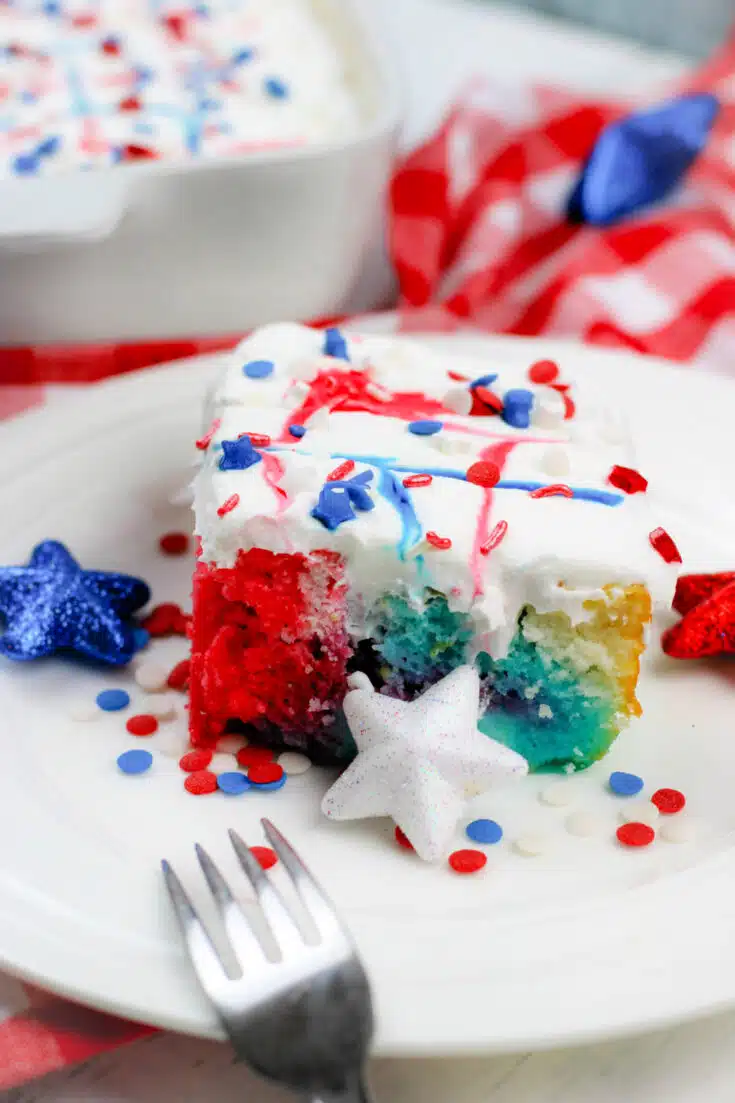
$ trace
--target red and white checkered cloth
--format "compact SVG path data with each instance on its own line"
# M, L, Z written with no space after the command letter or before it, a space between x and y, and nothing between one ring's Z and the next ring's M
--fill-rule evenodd
M396 330L449 329L473 325L497 332L559 336L642 351L735 372L735 35L717 56L678 91L713 91L723 106L708 147L675 200L609 229L569 225L560 213L583 162L602 127L640 103L591 102L553 88L498 89L486 82L475 83L433 139L408 157L396 173L392 188L391 247L402 288ZM146 1028L72 1005L0 975L0 1091L150 1033ZM75 386L162 361L233 346L237 336L138 345L0 350L0 418L60 397Z

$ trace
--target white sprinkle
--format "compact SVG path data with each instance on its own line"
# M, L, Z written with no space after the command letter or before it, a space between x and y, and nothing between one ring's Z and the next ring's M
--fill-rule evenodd
M544 453L541 459L541 468L550 475L560 476L568 474L570 470L570 464L568 452L563 447L549 447Z
M469 414L472 407L473 400L469 387L451 387L445 394L442 401L444 406L451 410L459 415L465 416Z
M372 684L368 676L363 671L355 671L348 676L347 681L351 690L363 690L372 692L373 688Z
M574 803L575 797L575 787L564 781L557 781L551 783L539 793L539 798L541 802L553 807L564 807Z
M140 705L140 711L145 714L149 714L154 716L158 719L164 721L176 719L177 713L177 698L172 694L163 694L145 698Z
M248 745L248 740L244 735L234 734L226 734L218 738L216 746L217 751L223 753L236 755L239 750Z
M565 404L559 393L551 388L545 388L535 393L532 411L532 423L535 427L548 428L557 428L564 424L565 416Z
M542 703L539 707L538 711L538 715L540 719L550 719L554 716L553 711L548 704Z
M277 762L282 768L287 776L294 776L302 774L306 772L311 768L312 764L308 757L298 752L291 751L287 751L278 756Z
M655 805L649 801L642 800L633 802L625 801L619 811L619 818L621 823L639 822L652 827L656 827L659 819L659 812Z
M605 819L594 812L578 811L569 815L565 821L566 830L571 834L578 837L590 837L606 835L609 831L609 825Z
M75 721L83 722L87 722L95 720L99 718L101 714L101 710L93 699L89 700L82 699L75 702L69 707L68 714L69 718Z
M134 676L136 682L145 692L156 693L163 691L167 685L167 680L170 669L149 660L143 660L135 671Z
M533 857L542 855L549 849L549 840L547 836L536 833L534 834L526 834L515 839L513 845L515 850L520 854L527 857Z
M670 843L684 843L693 841L698 836L698 825L694 820L685 816L678 815L661 821L658 831L659 837Z

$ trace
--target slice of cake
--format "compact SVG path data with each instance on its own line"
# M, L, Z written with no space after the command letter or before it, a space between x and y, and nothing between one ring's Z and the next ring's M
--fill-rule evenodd
M190 717L193 745L210 746L225 729L245 728L262 740L301 748L319 760L347 760L354 749L339 712L350 672L363 671L379 691L409 700L462 663L475 663L482 677L483 729L525 757L532 768L583 768L604 754L629 717L639 712L635 691L653 600L670 601L679 557L672 539L650 518L644 480L632 467L605 420L577 412L569 390L549 360L523 369L464 361L402 338L356 337L289 324L267 326L239 344L211 397L195 489L196 528L202 548L194 579Z

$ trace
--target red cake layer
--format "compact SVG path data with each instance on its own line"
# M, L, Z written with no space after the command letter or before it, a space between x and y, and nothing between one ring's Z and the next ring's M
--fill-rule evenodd
M191 742L198 747L212 746L229 721L239 721L269 733L274 726L296 745L329 727L346 690L346 663L351 653L346 630L346 594L341 556L326 549L309 554L276 554L261 548L239 553L234 568L220 568L200 562L194 575L190 707Z

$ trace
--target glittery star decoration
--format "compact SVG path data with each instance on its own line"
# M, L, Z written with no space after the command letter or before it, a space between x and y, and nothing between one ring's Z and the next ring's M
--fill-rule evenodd
M683 616L681 620L662 635L662 646L665 653L674 658L704 658L722 654L735 654L735 572L723 572L712 574L686 575L679 577L672 607Z
M484 791L500 781L525 775L528 767L524 758L480 732L477 726L479 711L479 677L474 667L461 666L409 703L376 693L370 688L354 688L345 696L344 713L358 749L358 756L325 795L321 809L329 819L347 820L390 815L411 842L418 855L429 862L439 860L446 853L468 797Z
M149 600L150 594L147 584L141 580L124 574L82 569L62 543L49 540L36 545L27 566L0 566L0 616L6 628L0 639L0 653L14 660L30 660L61 651L75 652L95 661L116 665L128 663L135 652L133 627L125 621Z

